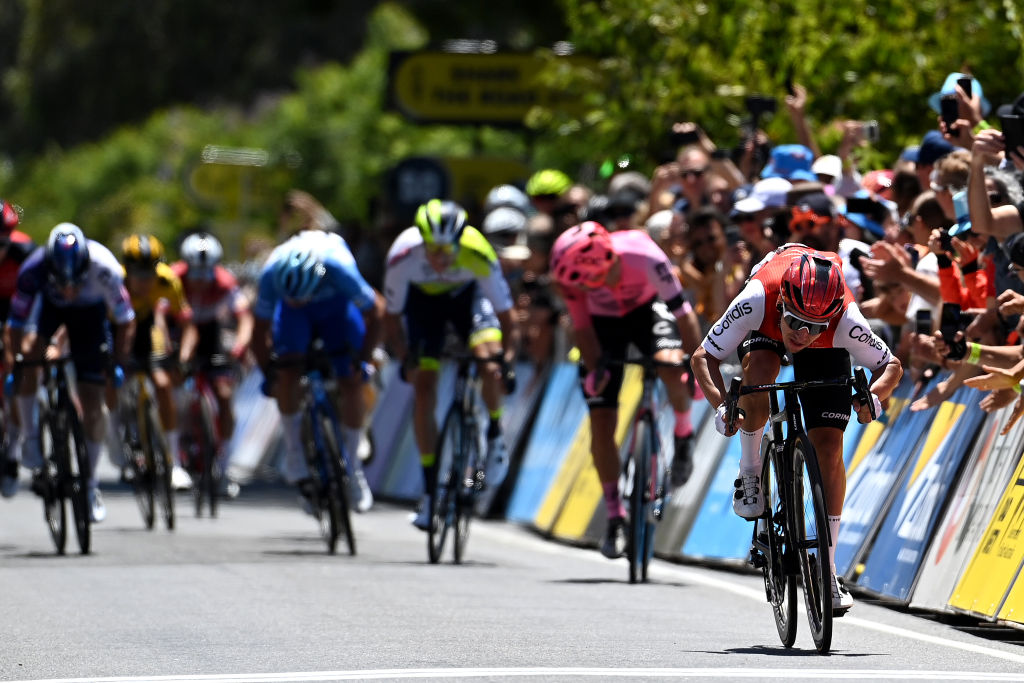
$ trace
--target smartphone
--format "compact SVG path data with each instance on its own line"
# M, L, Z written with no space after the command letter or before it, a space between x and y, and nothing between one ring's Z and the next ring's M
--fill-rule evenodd
M865 140L872 144L878 144L880 137L878 120L869 120L863 122L863 132Z
M796 97L796 92L793 83L793 69L791 68L787 70L786 77L784 82L784 86L787 93L790 97Z
M857 197L851 197L846 200L846 208L849 213L865 214L873 217L876 211L878 205L875 201L869 198Z
M920 309L916 311L915 324L915 330L917 334L931 335L932 331L932 326L931 309Z
M957 79L957 84L962 88L966 95L969 100L972 96L972 83L973 79L969 77L964 77Z
M860 272L864 271L860 260L868 256L868 254L860 249L854 249L850 251L849 261L853 268Z
M953 252L952 237L947 230L940 230L940 245L943 251L949 252Z
M945 343L951 348L953 348L956 335L960 330L960 318L961 308L959 304L944 302L941 309L940 324L939 329Z
M955 131L955 123L959 118L959 108L957 94L946 94L941 96L940 101L940 112L942 121L945 123L947 128L951 133Z
M1024 146L1024 118L1019 115L1003 115L1000 119L1005 146L1007 153L1013 150L1020 146Z
M671 144L676 147L679 147L698 143L700 139L697 130L689 130L684 132L672 131L671 134Z

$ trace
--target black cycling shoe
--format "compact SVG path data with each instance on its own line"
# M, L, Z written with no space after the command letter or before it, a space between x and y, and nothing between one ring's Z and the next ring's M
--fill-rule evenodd
M603 541L600 549L602 554L609 559L615 559L621 557L625 552L627 543L625 529L625 517L613 517L608 519L608 523Z
M670 481L673 488L677 488L685 485L691 476L693 471L693 461L692 450L693 434L685 437L674 437L675 453L671 464L670 475Z

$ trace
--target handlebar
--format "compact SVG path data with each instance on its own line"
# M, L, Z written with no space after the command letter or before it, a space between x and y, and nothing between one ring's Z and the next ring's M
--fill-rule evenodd
M768 383L769 384L743 386L741 377L733 377L726 400L726 411L725 420L730 429L734 428L736 419L743 412L739 407L739 398L744 395L782 390L797 391L828 387L853 387L855 393L853 397L868 407L872 420L877 418L870 392L870 388L864 368L859 366L854 369L853 376L840 377L823 380L808 380Z

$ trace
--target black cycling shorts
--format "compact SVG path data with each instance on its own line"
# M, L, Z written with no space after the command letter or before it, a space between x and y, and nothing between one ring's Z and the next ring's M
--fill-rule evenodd
M682 342L676 319L662 300L655 298L620 317L616 316L592 316L591 321L605 358L617 360L626 358L629 345L633 344L641 354L650 355L665 349L682 349ZM623 377L623 365L611 365L607 370L612 376L603 392L597 396L591 397L583 394L589 408L607 407L612 409L618 405L618 397ZM585 366L579 365L581 392L586 374Z
M851 415L852 392L846 385L807 390L800 393L800 400L803 411L805 428L809 430L818 427L833 427L845 431ZM815 349L807 348L793 355L794 378L799 381L820 380L849 377L852 369L849 353L842 349ZM772 350L782 359L786 352L783 343L753 332L741 344L739 356L741 362L746 354L754 350Z

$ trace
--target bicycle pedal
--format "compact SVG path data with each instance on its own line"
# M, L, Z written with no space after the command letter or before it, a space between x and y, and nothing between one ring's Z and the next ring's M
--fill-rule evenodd
M767 561L764 555L759 551L751 547L750 555L748 559L750 565L757 569L764 569L767 565Z

